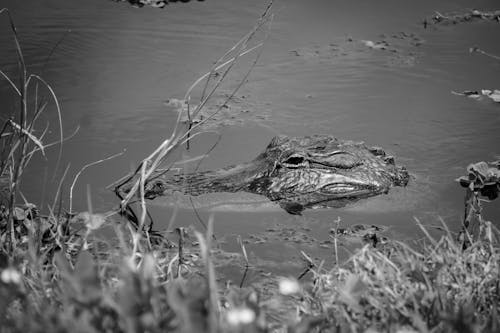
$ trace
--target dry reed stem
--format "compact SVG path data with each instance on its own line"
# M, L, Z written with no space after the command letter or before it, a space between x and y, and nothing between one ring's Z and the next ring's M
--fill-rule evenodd
M69 206L69 214L72 214L72 208L73 190L76 183L79 177L87 168L101 163L110 160L119 156L123 155L125 151L122 151L122 152L114 154L110 156L103 159L98 160L85 165L77 172L70 187L70 191L69 198L70 199Z
M151 154L141 161L140 165L133 174L128 177L115 188L115 192L119 194L120 188L126 184L133 183L124 198L122 198L120 205L122 210L127 210L132 197L137 196L139 199L140 214L137 232L133 239L134 244L133 249L134 253L137 251L139 239L144 227L147 214L147 207L145 199L145 186L154 174L157 174L161 164L174 150L191 139L193 134L197 135L201 133L193 133L197 128L213 117L222 109L222 106L208 117L204 119L199 123L192 126L191 119L199 113L216 91L238 59L242 56L258 48L262 49L263 41L252 47L248 48L248 43L253 39L255 34L267 23L271 23L273 15L269 13L272 6L272 0L252 30L248 33L220 58L212 68L209 73L203 75L192 84L187 91L185 101L192 99L190 95L194 88L206 78L207 82L202 95L200 102L191 114L188 103L188 116L190 123L188 130L183 133L178 133L179 126L182 112L179 112L174 129L170 137L162 142ZM224 104L229 101L244 83L259 58L261 53L259 51L250 68L227 99ZM207 86L213 72L224 67L227 67L219 79L205 96ZM237 49L239 49L231 59L224 61L226 57ZM223 61L220 65L218 63Z

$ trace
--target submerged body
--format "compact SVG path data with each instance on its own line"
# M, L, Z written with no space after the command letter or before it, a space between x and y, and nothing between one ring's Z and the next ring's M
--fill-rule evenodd
M145 196L149 199L172 194L176 192L196 196L207 193L218 192L247 192L262 195L277 203L291 214L298 214L306 208L333 207L341 207L356 200L388 192L391 186L406 186L409 179L408 173L404 167L396 166L393 157L387 156L381 148L368 148L362 143L339 140L331 136L316 135L296 138L281 136L273 138L266 150L250 162L215 170L182 175L164 176L151 179L146 185Z

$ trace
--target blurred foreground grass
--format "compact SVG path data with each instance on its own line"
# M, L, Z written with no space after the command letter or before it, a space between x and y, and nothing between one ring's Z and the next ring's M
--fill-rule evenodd
M149 249L144 239L137 254L133 253L133 235L125 221L110 222L115 232L116 243L104 243L93 237L85 238L86 233L62 233L65 224L74 222L75 218L55 219L34 214L32 208L26 208L15 224L20 241L12 251L3 248L0 253L0 331L7 332L249 332L498 332L500 322L498 317L500 260L499 232L490 222L482 221L480 234L465 248L444 225L442 237L435 239L430 235L416 248L395 241L381 249L368 245L361 248L343 265L333 264L336 258L327 258L321 263L311 263L307 278L300 281L292 278L272 277L265 284L239 288L217 280L209 230L206 235L196 234L198 241L189 254L180 247L159 243ZM0 220L2 245L7 234L6 213Z

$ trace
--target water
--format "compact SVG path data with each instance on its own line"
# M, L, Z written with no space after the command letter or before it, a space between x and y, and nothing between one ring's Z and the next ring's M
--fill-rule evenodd
M258 64L238 96L245 96L245 105L254 120L223 127L193 140L190 156L205 153L220 137L220 142L200 167L210 169L253 159L276 133L297 136L321 133L381 146L397 156L396 161L406 166L413 176L408 188L394 190L388 195L364 200L344 209L308 211L301 217L290 216L279 209L198 211L203 220L215 213L217 235L226 242L226 250L238 251L235 235L264 235L267 229L292 227L312 238L297 242L283 240L283 236L271 236L265 244L248 243L249 251L262 266L294 274L300 270L299 248L321 258L332 252L319 246L338 216L344 224L371 223L389 226L391 235L400 239L420 238L413 217L427 224L437 224L440 216L456 231L463 209L463 192L454 179L464 174L466 166L471 162L494 159L499 154L500 104L452 95L451 91L499 88L500 62L468 51L473 45L494 54L500 54L499 40L500 24L485 22L423 28L420 20L436 11L445 12L470 8L495 10L496 1L432 1L308 1L290 0L275 2L272 32ZM28 200L45 206L51 203L64 169L70 163L66 184L86 164L126 150L122 156L90 168L83 173L75 189L74 206L76 210L87 210L86 185L90 184L94 211L107 211L118 203L105 186L124 175L169 135L175 120L175 113L162 103L168 98L181 98L194 80L209 69L210 65L251 28L265 7L266 1L219 0L171 4L163 10L145 8L138 10L124 4L101 0L70 2L62 0L28 1L0 0L0 7L9 7L15 21L29 70L39 73L53 46L67 32L45 68L43 76L54 88L62 104L64 132L68 135L79 126L79 132L65 144L60 168L56 171L57 148L34 160L22 184L23 193ZM10 75L16 73L15 51L6 16L2 16L0 22L0 67ZM12 91L3 80L0 86L1 114L4 118L14 112L16 105ZM56 112L51 104L39 127L51 124L46 143L58 137ZM368 49L359 40L387 41L396 52ZM169 220L171 209L154 204L153 211L159 227ZM198 224L191 209L181 209L175 223L179 225ZM500 204L494 202L486 205L486 217L499 222ZM251 61L246 57L229 83L234 85ZM62 195L68 204L67 189Z

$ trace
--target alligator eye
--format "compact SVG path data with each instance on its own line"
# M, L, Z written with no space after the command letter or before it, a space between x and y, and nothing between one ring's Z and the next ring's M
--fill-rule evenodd
M282 162L283 165L287 167L298 167L303 165L306 163L306 159L302 156L298 155L292 155Z
M293 156L295 157L291 157L286 160L285 163L290 164L300 164L304 162L304 158L299 156Z

